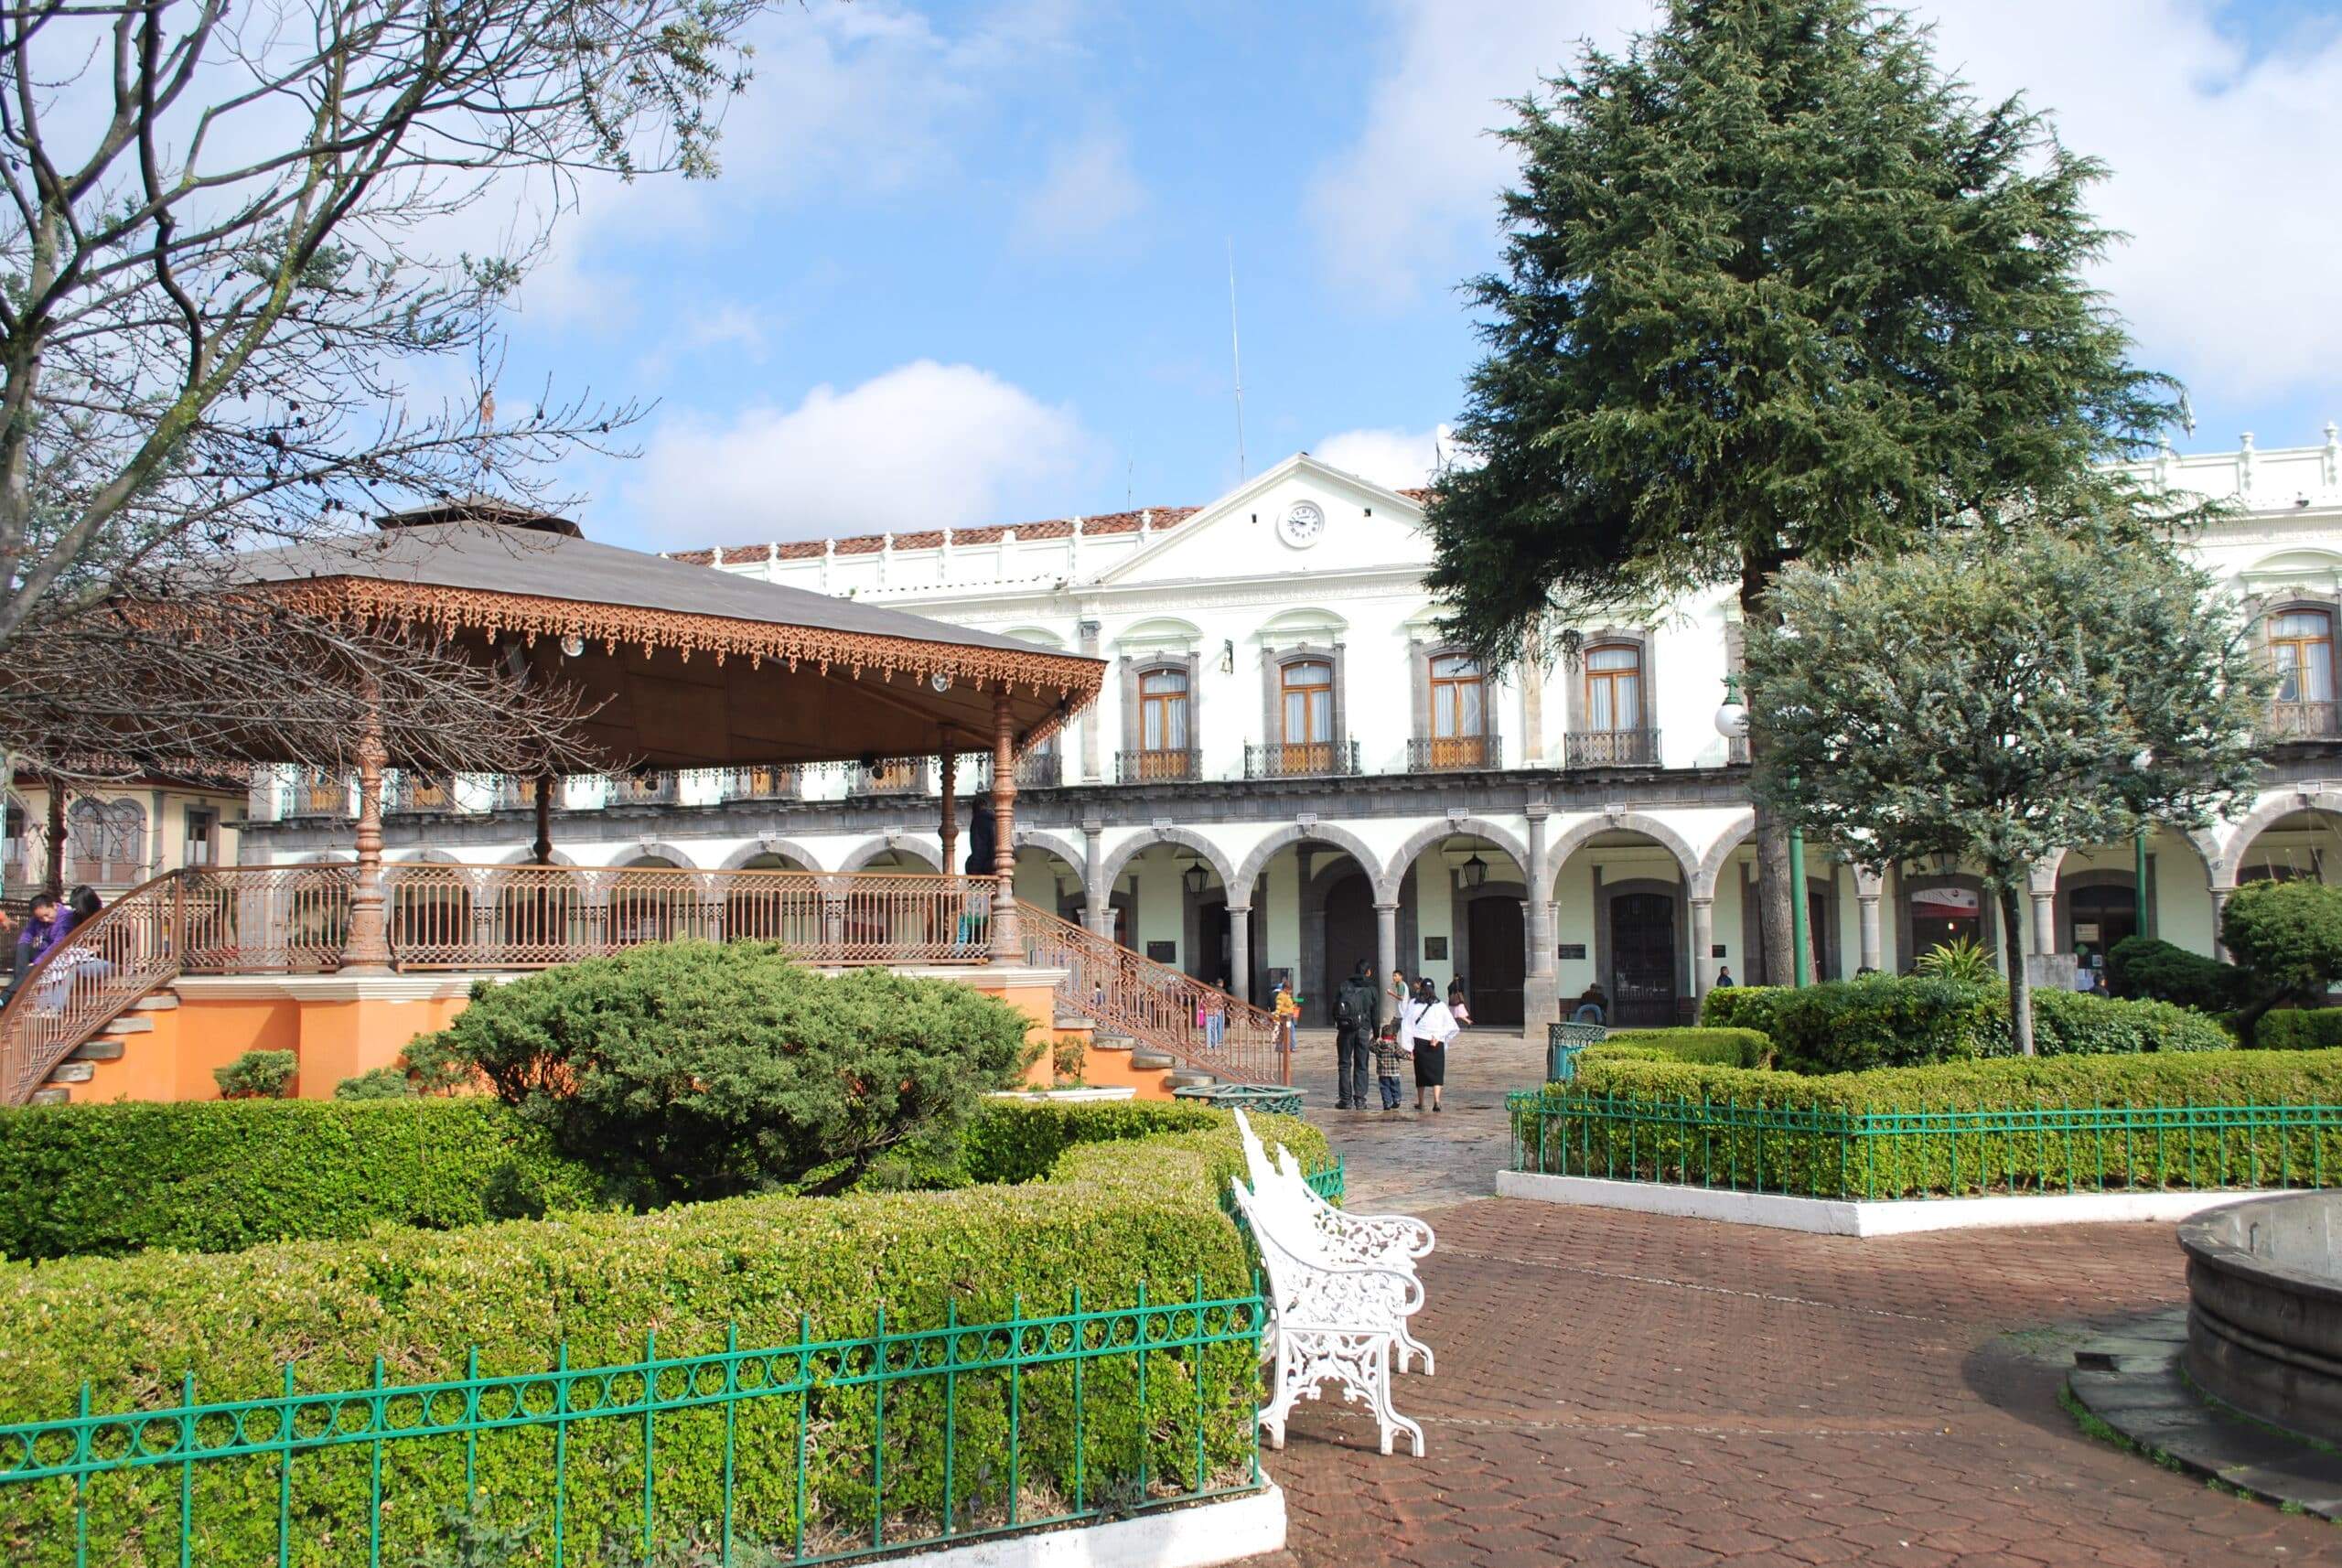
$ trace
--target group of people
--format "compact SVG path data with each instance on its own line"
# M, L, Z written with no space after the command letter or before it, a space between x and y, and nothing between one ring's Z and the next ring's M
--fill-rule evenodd
M0 988L0 1005L13 997L33 966L57 950L66 946L72 932L91 920L102 909L102 902L93 889L85 885L75 886L62 902L53 892L41 892L31 898L27 918L16 928L13 967L4 988ZM44 1012L60 1011L76 975L108 973L113 966L96 951L84 948L62 952L45 973L34 1004ZM0 935L5 935L10 921L0 913Z
M1431 978L1419 976L1411 983L1403 972L1394 970L1386 987L1378 988L1372 963L1362 959L1338 989L1332 1010L1337 1030L1337 1110L1370 1111L1367 1080L1370 1061L1383 1113L1402 1109L1402 1076L1412 1066L1418 1111L1440 1112L1448 1047L1471 1018L1461 979L1451 980L1445 1001ZM1383 995L1392 1002L1391 1016L1378 1023Z

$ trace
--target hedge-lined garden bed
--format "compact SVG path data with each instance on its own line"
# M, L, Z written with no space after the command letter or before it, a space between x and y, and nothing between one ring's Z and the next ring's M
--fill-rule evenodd
M1580 1062L1577 1081L1513 1097L1515 1169L1667 1182L1819 1197L1885 1198L2112 1188L2217 1188L2325 1185L2342 1176L2342 1051L2221 1052L1993 1059L1815 1076L1609 1057L1593 1050Z
M1132 1306L1142 1284L1155 1301L1251 1296L1252 1261L1219 1200L1243 1157L1230 1122L1198 1107L1070 1109L1003 1105L985 1112L966 1139L963 1174L1042 1179L933 1192L736 1198L639 1214L580 1211L443 1232L386 1228L359 1239L276 1242L218 1255L158 1251L0 1266L0 1422L70 1416L85 1384L96 1411L170 1405L191 1376L199 1401L263 1396L284 1387L335 1391L461 1377L473 1347L482 1373L528 1372L637 1360L651 1330L664 1357L763 1347L872 1332L881 1306L892 1330L1062 1311ZM883 1454L887 1539L915 1539L940 1520L946 1462L939 1434L951 1403L952 1494L960 1525L1005 1520L1012 1476L1026 1519L1069 1508L1079 1469L1090 1508L1117 1489L1133 1505L1147 1496L1137 1477L1243 1478L1251 1466L1254 1389L1250 1347L1231 1342L1203 1352L1151 1352L1142 1408L1135 1355L1091 1360L1077 1397L1072 1364L896 1385L885 1397ZM880 1403L868 1385L822 1386L808 1400L805 1487L794 1470L800 1416L793 1397L662 1415L655 1464L662 1530L694 1531L714 1520L729 1416L738 1538L837 1550L870 1529ZM564 1530L569 1561L585 1562L640 1529L644 1498L641 1423L630 1419L569 1423ZM301 1454L290 1507L300 1562L366 1562L371 1455L365 1444ZM199 1561L274 1561L277 1537L279 1464L263 1455L195 1468ZM88 1482L90 1562L174 1563L179 1471L170 1466L100 1476ZM453 1438L385 1445L382 1562L403 1562L442 1536L441 1509L462 1498L465 1445ZM506 1524L545 1518L555 1442L551 1424L479 1436L471 1457L487 1511ZM74 1537L69 1485L0 1485L0 1559L70 1563ZM1323 1136L1297 1120L1261 1118L1262 1131L1312 1165L1326 1160ZM336 1107L393 1116L414 1106Z

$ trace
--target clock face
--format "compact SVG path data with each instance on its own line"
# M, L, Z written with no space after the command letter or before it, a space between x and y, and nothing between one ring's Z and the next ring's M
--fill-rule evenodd
M1280 534L1288 544L1297 548L1305 548L1314 544L1322 537L1326 525L1326 516L1321 507L1313 501L1303 500L1293 505L1279 523Z

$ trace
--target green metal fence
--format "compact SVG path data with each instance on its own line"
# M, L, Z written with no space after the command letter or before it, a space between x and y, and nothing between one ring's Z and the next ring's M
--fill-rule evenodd
M482 1375L474 1351L463 1379L393 1384L378 1360L365 1388L302 1391L293 1364L272 1396L203 1402L191 1377L147 1408L96 1412L86 1383L72 1416L0 1426L0 1541L10 1563L402 1564L478 1519L530 1530L528 1562L641 1562L695 1549L692 1563L811 1563L1111 1517L1251 1489L1261 1485L1253 1411L1263 1307L1257 1297L1208 1295L1200 1276L1187 1299L1090 1312L1076 1293L1069 1311L984 1322L903 1330L820 1339L803 1321L794 1342L691 1355L665 1356L649 1335L639 1360L573 1369L564 1345L544 1371ZM501 1444L503 1495L484 1496L485 1458ZM528 1486L510 1487L514 1444L529 1444Z
M2342 1105L2314 1104L1996 1107L1888 1110L1800 1107L1603 1091L1545 1090L1510 1093L1513 1169L1527 1172L1681 1184L1742 1191L1864 1199L2015 1193L2324 1187L2342 1176Z
M1338 1205L1344 1199L1346 1189L1346 1159L1338 1155L1330 1165L1305 1173L1305 1181L1311 1190L1327 1203Z

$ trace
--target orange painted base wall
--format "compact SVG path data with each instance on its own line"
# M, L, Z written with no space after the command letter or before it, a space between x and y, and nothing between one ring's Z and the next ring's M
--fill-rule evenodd
M138 1015L154 1022L153 1031L127 1036L122 1058L94 1063L92 1079L73 1088L73 1101L209 1100L220 1097L212 1071L253 1050L294 1050L299 1061L293 1093L299 1098L327 1099L343 1079L393 1062L414 1036L444 1027L467 1005L468 980L450 977L443 989L452 993L416 999L319 997L309 993L328 987L314 980L271 984L260 980L242 982L231 995L206 994L200 982L181 986L178 1007ZM1048 1043L1055 1039L1053 988L1045 984L990 983L981 970L938 972L1002 998L1031 1020L1027 1036L1042 1044L1026 1080L1046 1088L1050 1079Z

